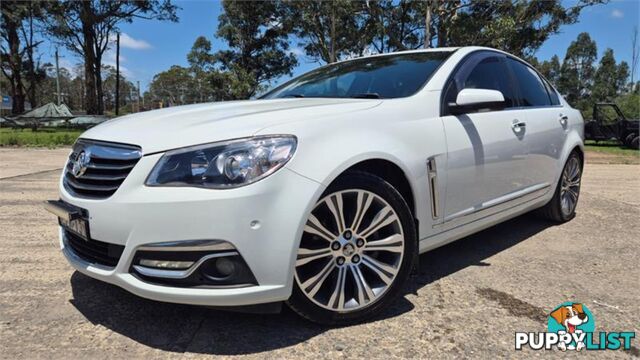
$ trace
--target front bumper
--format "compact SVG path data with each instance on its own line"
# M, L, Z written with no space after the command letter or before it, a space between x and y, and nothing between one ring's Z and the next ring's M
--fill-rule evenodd
M286 300L291 294L295 257L307 215L324 189L322 185L285 168L254 184L234 189L218 190L182 187L144 187L145 179L162 154L142 157L115 193L107 199L101 200L78 198L68 192L60 180L60 196L63 201L88 210L91 239L125 246L116 267L112 268L90 263L74 253L72 248L65 245L64 231L60 230L60 242L63 253L74 268L90 277L119 286L139 296L159 301L212 306L242 306ZM255 277L257 286L220 288L176 287L155 284L144 281L130 273L132 261L138 248L145 245L190 240L222 240L231 243L242 257Z

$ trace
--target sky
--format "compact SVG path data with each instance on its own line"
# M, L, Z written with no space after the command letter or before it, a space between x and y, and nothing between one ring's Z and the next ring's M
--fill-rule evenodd
M219 16L222 10L220 1L190 0L178 0L174 2L181 8L178 12L179 22L175 23L138 19L131 23L120 25L121 35L120 66L123 73L130 81L139 81L143 91L147 89L154 75L169 68L173 65L187 66L186 56L195 40L199 36L205 36L213 42L213 51L224 48L226 44L215 37ZM640 0L615 0L603 5L599 5L586 8L581 14L577 24L562 27L560 33L549 38L535 55L541 60L546 60L557 54L562 59L569 44L582 32L588 32L593 40L597 42L599 57L603 54L606 48L613 48L617 62L623 60L631 63L631 37L634 26L638 26L640 22ZM307 58L296 43L292 43L292 50L298 57L299 64L293 72L295 76L317 67L319 64ZM76 56L60 48L60 66L71 68L82 60ZM51 61L56 45L46 41L40 48L43 61ZM104 64L115 65L115 50L111 50L105 55ZM279 83L287 79L278 79Z

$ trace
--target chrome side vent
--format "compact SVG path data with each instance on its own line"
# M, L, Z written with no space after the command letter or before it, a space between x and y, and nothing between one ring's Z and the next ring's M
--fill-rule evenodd
M74 144L73 149L65 169L64 184L67 190L75 196L96 199L105 199L114 194L143 154L138 146L80 139Z
M432 218L436 220L439 216L439 198L437 178L437 172L436 161L435 157L430 157L427 161L427 169L429 186L431 207Z

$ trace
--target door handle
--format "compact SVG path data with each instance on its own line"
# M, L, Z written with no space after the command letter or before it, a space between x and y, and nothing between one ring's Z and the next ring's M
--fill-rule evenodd
M514 119L511 126L514 132L519 133L523 131L526 127L526 123L517 119Z
M559 121L562 127L565 128L567 126L569 117L566 115L560 114L559 117Z

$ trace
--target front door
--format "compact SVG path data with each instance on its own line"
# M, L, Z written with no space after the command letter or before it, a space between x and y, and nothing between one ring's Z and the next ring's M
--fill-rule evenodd
M471 221L499 205L510 202L518 197L518 192L526 187L525 164L527 155L525 141L526 135L526 120L524 111L515 107L513 86L504 55L493 52L478 52L469 57L453 75L444 90L442 119L445 130L448 154L446 180L444 223L445 229L463 224ZM458 92L466 88L491 89L501 91L506 100L505 109L496 111L477 112L460 115L453 115L448 112L447 104L455 101Z

